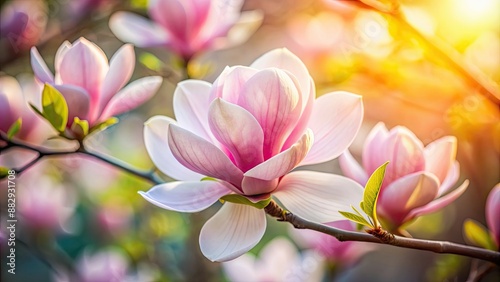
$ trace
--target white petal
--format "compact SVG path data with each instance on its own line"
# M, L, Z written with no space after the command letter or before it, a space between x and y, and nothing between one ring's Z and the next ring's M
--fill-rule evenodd
M320 97L315 101L313 111L309 123L309 127L314 131L315 141L311 150L304 160L302 165L319 163L331 160L337 157L348 148L354 139L361 125L363 118L363 106L361 96L345 92L334 92Z
M33 46L31 49L31 65L35 74L36 77L40 82L45 83L53 83L54 79L53 75L49 69L38 51L36 47Z
M139 191L139 194L145 198L148 201L159 207L170 210L181 212L197 212L205 209L212 205L221 197L232 192L223 183L215 181L192 181L186 182L180 181L166 183L155 186L147 192Z
M230 203L225 203L219 211L210 219L206 222L201 231L200 236L200 247L203 254L212 261L225 261L233 259L245 253L254 247L261 239L264 234L266 227L265 211L250 206Z
M274 194L285 207L292 212L308 220L325 223L345 219L338 211L351 211L350 205L358 205L362 198L363 192L363 187L351 179L338 175L309 171L297 171L284 176Z
M204 176L188 169L180 163L177 160L173 155L168 144L168 133L169 125L176 122L172 119L164 116L154 116L145 122L144 133L145 146L149 155L156 166L159 169L164 173L173 178L179 180L199 180L204 177Z
M350 150L346 150L339 158L339 163L342 171L344 175L354 180L364 186L366 183L368 179L368 175L366 173L363 169L354 158L349 151Z
M209 98L212 84L199 80L186 80L179 83L174 91L173 102L174 113L179 126L192 132L208 140L212 140L213 136L208 125L208 111L210 104Z
M228 48L234 46L239 45L247 41L255 32L261 25L263 20L263 12L255 10L253 11L248 11L242 12L240 17L238 21L231 27L224 39L216 43L220 46L215 46L215 48Z
M110 17L109 26L112 32L122 41L132 43L139 47L148 47L164 45L169 41L170 37L168 33L161 27L147 19L130 12L117 12Z

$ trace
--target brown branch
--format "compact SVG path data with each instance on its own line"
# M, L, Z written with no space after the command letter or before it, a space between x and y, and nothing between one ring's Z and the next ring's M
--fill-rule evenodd
M90 151L86 149L81 141L76 149L68 151L52 151L49 149L25 143L21 141L17 140L8 139L5 134L0 132L0 140L4 141L7 145L0 148L0 152L6 150L17 147L18 148L26 149L37 153L37 156L22 167L14 169L18 175L22 173L35 164L43 158L53 156L59 156L75 154L83 154L94 158L111 165L117 168L155 184L159 184L165 182L156 174L155 169L147 170L140 170L130 165L119 160L106 157Z
M405 248L423 250L438 253L446 253L460 255L479 259L491 262L500 265L500 252L469 246L443 241L438 241L408 238L394 235L390 236L384 233L371 235L367 233L355 232L339 229L310 221L284 210L276 202L272 201L264 210L271 216L278 218L278 221L285 221L291 223L295 228L302 229L309 229L333 236L340 241L356 241L390 245Z

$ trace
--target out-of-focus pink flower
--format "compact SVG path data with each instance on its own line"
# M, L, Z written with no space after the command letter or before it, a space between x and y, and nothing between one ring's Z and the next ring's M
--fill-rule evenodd
M120 251L112 249L107 249L92 253L85 249L83 254L78 260L76 264L76 273L77 277L70 278L72 277L61 272L53 278L58 282L64 282L75 281L74 279L79 279L76 281L89 282L119 282L127 280L127 274L129 263L125 256Z
M98 10L109 4L113 3L111 2L116 2L116 0L69 0L69 3L66 5L64 5L66 16L72 19L73 21L81 19L86 16L87 16L94 11Z
M62 228L73 213L76 203L75 195L66 187L50 178L50 176L43 175L43 169L37 166L37 170L30 171L19 180L19 189L17 189L18 206L18 210L22 216L24 223L28 224L31 228L42 229L51 229L56 230Z
M278 237L269 242L260 252L258 258L251 254L245 254L238 258L231 261L222 263L223 269L230 282L244 282L248 281L257 282L273 282L296 281L319 281L321 274L323 264L321 258L313 257L312 254L308 253L301 257L296 248L288 239ZM303 267L307 264L307 267Z
M289 172L297 166L325 162L337 157L351 144L362 122L363 108L360 96L344 92L329 93L315 100L314 82L301 60L286 49L276 49L262 56L249 67L239 66L226 68L213 84L196 80L188 80L180 83L174 93L174 109L177 121L164 116L156 116L147 121L144 133L146 148L155 165L166 174L181 181L162 184L140 195L152 203L166 209L184 212L197 212L207 208L223 196L230 194L237 195L255 203L267 199L273 194L291 211L310 220L328 222L343 219L337 211L361 199L362 187L350 179L337 175L307 171ZM205 224L200 235L200 247L205 256L214 261L230 260L248 251L259 242L264 233L266 224L265 212L248 205L226 202L218 213ZM201 180L205 177L210 177L209 181Z
M363 255L375 249L375 245L367 243L349 241L343 242L338 241L335 237L312 230L298 229L293 228L290 232L299 245L306 248L310 248L316 251L329 261L335 263L336 265L347 266L357 262ZM355 225L353 222L346 220L328 223L327 225L337 228L349 231L356 231Z
M378 123L369 134L365 142L362 154L362 167L357 163L347 150L339 159L341 167L345 175L364 185L374 170L387 161L389 161L377 205L377 212L392 228L396 228L418 216L434 212L448 205L461 195L469 185L467 180L458 188L447 194L457 181L460 173L459 165L456 160L457 140L452 136L446 136L431 143L424 147L421 141L406 127L398 126L389 131L383 123Z
M492 235L492 237L495 242L498 249L500 249L500 182L493 189L490 193L487 200L486 207L486 218L489 229Z
M161 84L162 78L158 76L153 76L141 78L124 87L132 75L135 65L135 57L133 46L129 44L124 45L114 54L109 63L105 54L98 46L84 38L80 38L72 44L66 41L59 48L55 56L55 76L51 73L35 46L31 50L31 64L36 77L40 82L50 84L60 91L66 100L69 109L68 128L71 128L75 116L89 122L89 129L111 117L128 111L137 107L153 96Z
M3 5L0 20L0 34L2 53L4 53L6 48L12 52L16 53L20 51L28 50L29 48L37 43L43 34L47 23L47 12L45 2L40 0L14 0Z
M99 209L96 218L100 229L110 234L115 235L120 235L127 230L130 226L130 222L133 211L131 207L122 203L114 202L110 202L112 203L107 203Z
M40 143L48 137L56 135L55 132L49 124L35 113L29 106L30 103L38 107L41 103L41 99L37 93L41 90L32 77L22 76L19 81L10 76L2 76L0 79L0 131L6 133L12 125L17 119L22 118L22 123L21 130L16 134L16 138L35 143Z
M261 12L253 11L240 12L244 0L151 0L148 5L148 11L153 22L133 13L125 12L118 12L111 17L109 25L114 34L123 41L132 43L140 47L165 46L188 61L195 53L212 49L217 49L239 44L247 40L252 33L259 27L262 20Z

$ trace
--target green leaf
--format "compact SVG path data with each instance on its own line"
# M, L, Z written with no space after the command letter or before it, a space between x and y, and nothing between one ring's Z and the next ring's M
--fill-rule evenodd
M243 196L236 194L230 194L224 196L220 198L222 201L232 202L233 203L249 205L259 209L263 209L264 208L268 205L271 200L271 196L269 198L255 203L251 201L247 198Z
M7 137L9 140L13 138L20 130L22 125L22 118L18 118L10 127L8 130L7 135Z
M217 179L211 177L205 176L207 177L203 177L200 181L216 181Z
M59 91L49 84L45 84L42 94L42 113L43 117L49 121L54 128L60 132L64 132L68 121L68 107L63 95Z
M0 179L7 177L9 175L9 171L10 169L6 167L0 166Z
M78 138L82 138L89 134L89 126L88 121L84 120L80 120L78 117L74 117L73 124L72 122L71 130Z
M470 243L477 246L488 249L492 250L496 250L495 244L489 234L488 230L481 224L471 219L467 219L464 223L463 227L463 231L466 239Z
M157 72L161 71L164 64L159 58L152 54L147 52L143 52L139 57L138 60L146 67Z
M34 110L39 116L44 117L43 113L37 108L36 107L36 106L30 103L29 104L32 110Z
M359 224L372 228L374 228L365 218L356 214L350 212L340 211L338 212L348 219Z
M94 126L90 129L90 133L95 132L93 131L103 130L110 126L111 126L119 122L119 119L115 117L111 117L109 118L103 122L100 123Z
M368 180L366 184L363 196L363 200L360 204L360 206L363 210L369 217L373 219L373 221L375 228L379 227L379 224L376 213L376 206L380 190L384 179L385 173L386 168L389 162L386 162L374 171Z

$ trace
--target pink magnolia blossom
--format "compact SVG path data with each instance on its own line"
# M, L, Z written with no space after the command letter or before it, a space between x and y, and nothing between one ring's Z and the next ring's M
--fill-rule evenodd
M36 93L41 90L32 77L23 76L19 77L19 82L16 78L9 76L0 76L0 131L7 133L9 129L17 119L22 118L22 125L20 130L14 137L30 142L39 143L49 137L55 135L55 132L48 123L31 110L30 103L36 106L40 105L41 101Z
M230 282L245 282L249 281L256 282L274 282L297 281L320 281L322 276L323 264L322 258L310 252L306 252L301 256L294 245L288 240L282 237L278 237L269 242L260 252L258 257L251 254L245 254L234 260L222 263L223 270Z
M76 204L76 199L74 193L69 189L63 185L54 181L50 176L45 175L46 171L43 167L38 166L36 170L30 171L19 180L18 186L23 188L17 190L18 206L18 211L22 216L23 222L32 228L41 229L47 229L58 230L63 229L67 222L73 214Z
M146 148L153 161L161 171L179 181L158 185L141 195L150 202L163 208L183 212L196 212L206 209L225 195L232 194L243 196L254 203L269 198L272 194L291 211L310 220L326 222L342 219L337 211L361 199L362 187L345 177L325 173L306 171L289 172L297 166L324 162L337 157L351 144L360 126L363 115L361 96L343 92L337 92L326 94L315 100L314 82L300 59L285 49L275 49L257 59L250 67L238 66L226 68L213 84L197 80L182 81L175 90L173 104L177 121L165 116L155 116L146 122L144 134ZM214 261L230 260L248 251L259 242L265 231L266 219L264 210L247 205L226 202L215 216L206 223L200 234L200 247L205 256Z
M445 136L429 144L425 148L422 143L411 131L404 127L398 125L389 132L383 123L378 123L369 134L365 142L362 154L362 167L357 163L347 150L339 159L341 167L345 175L364 185L375 169L387 161L389 161L377 205L377 212L384 221L392 228L396 228L418 216L434 212L448 205L461 195L469 185L467 180L460 187L447 194L458 180L459 176L459 165L456 160L457 140L452 136Z
M312 249L316 251L328 261L335 263L336 265L347 266L354 264L365 254L375 249L375 245L366 243L350 241L342 242L338 241L335 237L312 230L298 229L293 228L291 231L293 238L303 247ZM356 224L347 220L338 221L329 223L327 225L337 228L349 231L356 231Z
M500 182L493 189L490 193L487 200L486 207L486 218L489 229L492 235L492 237L495 242L498 249L500 249Z
M162 80L160 76L153 76L141 78L124 87L132 75L135 65L135 57L133 46L129 44L124 45L114 54L109 63L105 54L98 46L84 38L80 38L72 44L66 41L59 48L55 56L55 76L51 73L35 46L31 50L31 64L36 77L40 82L51 84L62 93L68 105L69 113L67 128L71 128L75 116L89 122L89 129L111 117L128 111L137 107L153 96L161 84Z
M21 51L25 51L38 42L43 34L47 24L47 8L44 0L33 0L29 1L23 0L15 0L13 1L9 1L2 5L2 8L0 18L0 47L2 50L0 57L2 61L6 58L4 56L15 54Z
M262 14L256 11L240 12L244 0L151 0L148 5L148 11L152 21L132 13L126 12L118 12L111 17L109 25L114 34L123 41L132 43L140 47L165 46L184 58L189 59L197 52L231 46L244 42L255 31L262 21Z

